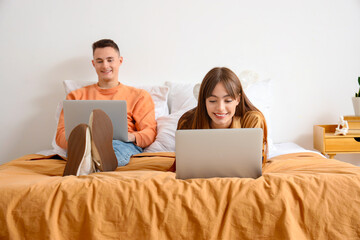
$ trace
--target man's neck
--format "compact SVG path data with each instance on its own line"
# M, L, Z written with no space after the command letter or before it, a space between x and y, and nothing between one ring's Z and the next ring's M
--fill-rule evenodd
M121 83L118 81L109 81L111 82L98 81L97 85L101 88L104 89L109 89L117 86Z

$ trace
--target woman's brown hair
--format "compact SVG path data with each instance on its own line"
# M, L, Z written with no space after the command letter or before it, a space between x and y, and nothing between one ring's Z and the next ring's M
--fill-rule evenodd
M217 67L212 69L207 73L202 82L200 88L198 99L198 104L195 110L194 118L192 124L192 129L198 129L209 128L211 120L207 113L206 104L206 99L210 97L215 87L219 83L223 83L224 86L229 95L234 99L240 96L240 101L236 108L235 116L243 117L247 111L256 111L260 112L250 101L243 90L242 86L239 79L234 72L229 69L225 67Z

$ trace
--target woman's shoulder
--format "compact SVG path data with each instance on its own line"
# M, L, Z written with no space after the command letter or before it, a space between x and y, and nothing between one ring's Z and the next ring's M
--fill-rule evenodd
M250 111L246 112L244 116L243 116L241 120L243 127L261 127L261 126L266 124L266 122L263 114L259 111Z

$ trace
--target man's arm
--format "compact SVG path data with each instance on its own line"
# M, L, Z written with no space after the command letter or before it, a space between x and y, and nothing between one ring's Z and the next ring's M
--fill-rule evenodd
M66 150L67 148L67 143L65 135L64 117L64 115L63 110L62 110L60 115L58 125L57 127L56 140L57 145Z
M133 118L135 121L135 125L136 131L130 133L135 136L135 144L140 147L144 148L148 146L155 141L156 133L155 107L154 103L149 93L144 90L142 95L139 99L134 108L133 114Z
M66 140L65 132L64 117L64 113L62 108L62 110L59 119L58 123L56 136L55 140L57 145L66 150L67 150L67 146L68 144ZM75 98L75 96L70 93L69 93L66 98L66 100L74 100Z

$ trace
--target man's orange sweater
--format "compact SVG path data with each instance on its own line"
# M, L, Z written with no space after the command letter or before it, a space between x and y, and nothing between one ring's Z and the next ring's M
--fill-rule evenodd
M125 100L127 103L127 109L128 131L134 134L136 139L136 145L143 148L148 146L155 140L156 134L156 127L154 103L150 95L147 91L124 85L120 83L118 86L110 89L102 89L96 84L90 85L76 90L69 93L66 98L68 100ZM62 111L59 119L56 137L56 142L61 148L67 149L67 142L65 137L64 116L63 111Z

